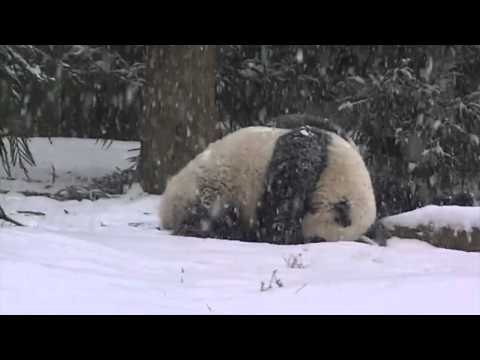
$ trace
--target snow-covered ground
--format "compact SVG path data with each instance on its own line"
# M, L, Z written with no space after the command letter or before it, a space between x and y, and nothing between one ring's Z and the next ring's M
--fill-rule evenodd
M72 185L85 185L93 178L98 178L112 173L116 167L123 169L131 165L128 158L138 153L128 151L132 149L137 149L140 145L135 142L116 141L109 145L92 139L53 138L51 143L46 139L33 137L30 141L30 148L35 157L37 167L28 167L28 175L30 179L27 179L22 169L17 166L12 169L12 177L16 180L9 180L3 168L0 167L0 190L9 191L30 191L40 193L53 193Z
M434 248L417 240L390 239L386 248L354 243L313 244L296 246L279 246L218 240L175 237L156 229L158 225L156 213L161 197L144 194L136 185L126 195L109 200L59 202L43 197L28 197L12 192L0 196L0 203L10 216L29 226L22 228L0 223L0 314L480 314L480 254ZM39 191L51 182L51 163L55 164L58 186L86 180L77 178L103 176L116 167L127 167L128 150L137 144L116 142L108 151L88 140L54 140L55 153L44 139L34 139L39 167L30 171L35 182L0 180L0 189ZM46 216L22 215L16 211L42 211ZM261 282L267 288L275 270L277 270L271 289L261 292ZM293 269L286 265L295 258L300 265Z

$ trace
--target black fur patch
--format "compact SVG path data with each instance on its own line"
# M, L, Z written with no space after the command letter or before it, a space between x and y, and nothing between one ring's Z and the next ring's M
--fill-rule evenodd
M221 209L216 216L212 216L210 211L205 205L197 204L189 209L189 213L181 224L173 232L174 235L204 238L214 238L232 240L246 240L244 231L242 230L240 222L240 213L239 208L231 204L227 205Z
M321 174L327 166L328 154L328 147L331 141L331 135L314 127L305 126L291 131L280 137L277 142L266 174L264 194L261 202L257 208L257 216L258 222L257 241L281 244L294 244L305 243L302 232L302 221L310 206L309 202L315 189L316 184Z
M336 223L343 227L348 227L352 225L351 212L351 207L350 202L346 199L335 204L333 207L334 215L335 213L334 219Z

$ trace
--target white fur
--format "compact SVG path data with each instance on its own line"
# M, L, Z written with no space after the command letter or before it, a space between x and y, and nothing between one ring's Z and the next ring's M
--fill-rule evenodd
M277 139L291 130L257 127L249 127L230 134L212 144L169 181L161 203L160 218L164 229L174 229L182 222L187 214L188 207L200 198L204 205L209 206L213 214L228 202L233 202L242 207L242 226L252 226L256 219L256 207L263 194L265 176ZM328 241L347 240L356 240L366 232L375 219L376 215L375 199L369 174L359 153L352 145L332 132L332 141L328 150L328 166L318 179L317 190L313 196L313 203L324 210L313 215L308 213L303 220L303 233L305 237L318 236ZM335 223L331 211L331 205L344 199L348 199L351 205L352 226L344 228Z

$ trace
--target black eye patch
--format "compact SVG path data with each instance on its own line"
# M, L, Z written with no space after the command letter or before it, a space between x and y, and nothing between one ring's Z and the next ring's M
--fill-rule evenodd
M343 227L348 227L352 225L351 212L351 206L348 200L343 200L339 202L338 202L333 205L334 221L338 224Z

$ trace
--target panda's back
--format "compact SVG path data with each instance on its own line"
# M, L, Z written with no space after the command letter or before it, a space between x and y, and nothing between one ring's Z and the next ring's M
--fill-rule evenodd
M176 175L170 179L164 192L160 210L160 215L163 227L167 229L174 229L187 215L188 210L196 201L209 202L209 197L218 197L220 204L233 203L241 208L242 222L246 225L253 223L256 219L256 206L264 189L264 177L277 140L283 134L289 130L262 127L247 127L230 134L212 143L200 154L191 161Z
M256 220L256 207L264 191L265 183L265 175L278 138L289 130L261 127L248 127L239 130L210 145L208 149L210 158L203 161L200 169L199 186L212 185L212 178L217 182L213 185L224 197L224 201L237 203L241 210L242 219L245 224L250 224Z

